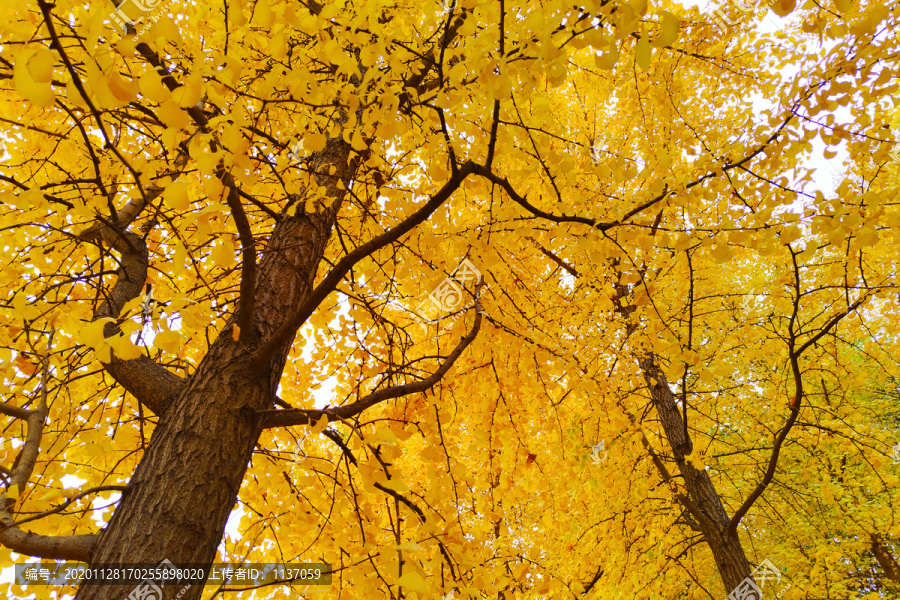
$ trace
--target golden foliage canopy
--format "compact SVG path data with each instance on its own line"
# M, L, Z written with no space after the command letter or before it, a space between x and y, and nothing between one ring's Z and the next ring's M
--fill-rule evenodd
M552 0L367 1L179 1L121 5L133 24L124 35L110 19L115 7L98 1L7 2L0 30L0 125L4 152L0 186L0 224L4 251L0 293L0 369L4 377L3 474L10 522L47 537L96 533L112 516L121 488L139 464L159 418L108 375L103 363L148 359L188 379L246 302L248 265L282 249L267 243L278 222L328 212L343 194L320 264L304 277L321 284L346 257L435 203L426 220L386 244L370 245L301 324L279 381L280 400L299 410L348 405L375 390L425 379L473 326L471 288L460 311L423 327L416 310L465 257L484 275L481 330L442 379L425 392L389 399L350 419L264 429L254 450L217 561L330 561L337 569L331 594L340 598L718 598L727 595L714 555L680 496L692 497L649 390L663 378L693 442L683 461L708 474L729 516L741 513L736 533L751 565L768 558L791 583L783 598L895 597L900 579L896 434L900 415L897 278L900 222L897 188L898 7L871 0L721 6L735 24L723 32L710 9L666 0L589 0L579 6ZM129 228L148 248L147 287L113 313L100 313L129 249L95 232ZM24 453L27 440L43 401L47 410L39 454ZM282 598L282 588L264 588L244 595ZM6 565L22 556L0 546ZM25 588L9 584L8 597L25 596ZM292 452L302 438L305 461Z

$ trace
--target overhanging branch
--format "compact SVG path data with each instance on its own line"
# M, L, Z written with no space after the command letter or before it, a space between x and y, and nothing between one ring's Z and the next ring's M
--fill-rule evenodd
M147 246L138 234L125 231L116 231L111 224L98 227L92 227L82 234L82 240L106 243L121 255L116 282L104 301L94 312L93 320L110 317L117 320L125 303L141 295L146 278L149 259ZM111 362L102 364L106 371L131 394L157 415L162 415L169 402L183 388L184 380L153 361L146 354L135 359L123 360L111 355ZM107 323L104 329L104 336L108 338L119 334L120 330L114 323Z
M12 511L16 501L22 494L33 472L39 453L44 424L49 412L47 387L49 375L49 356L53 334L51 333L46 349L42 366L40 399L36 407L30 411L26 409L27 435L25 442L11 471L9 483L0 496L0 544L17 553L51 559L74 560L88 562L97 536L92 534L75 536L44 536L23 531L14 525ZM10 491L14 494L14 498L7 498Z
M333 290L343 278L356 264L376 251L397 240L423 222L455 192L468 175L476 171L476 164L468 160L425 204L395 227L379 235L358 247L341 259L312 292L297 312L287 318L285 322L259 350L254 357L252 367L257 369L263 367L277 350L286 343Z
M349 405L326 409L299 409L258 411L262 428L284 427L311 423L317 421L323 416L327 417L329 422L348 419L361 413L370 407L387 400L426 391L435 385L448 371L466 348L472 343L479 332L482 320L482 310L478 296L484 280L477 285L475 306L476 312L475 321L470 331L444 360L438 369L428 377L420 381L388 387L371 393Z

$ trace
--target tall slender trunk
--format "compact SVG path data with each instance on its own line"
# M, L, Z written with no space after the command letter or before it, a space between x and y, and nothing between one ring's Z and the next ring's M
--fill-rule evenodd
M742 548L737 531L729 531L730 518L713 483L705 469L698 469L684 458L692 452L693 444L686 425L666 377L654 353L648 353L637 358L641 371L650 391L652 400L687 491L687 497L680 498L696 521L713 555L720 576L726 588L726 593L733 591L752 571ZM614 300L617 312L627 320L637 307L633 305L624 305L621 300L629 294L628 287L616 281ZM638 328L637 322L631 321L626 324L626 337L630 337ZM618 260L612 264L618 267ZM661 469L665 471L665 467L660 464Z
M692 452L693 445L667 380L654 355L649 355L639 360L643 375L650 389L653 402L682 477L690 500L701 514L695 516L712 553L722 579L729 593L745 578L750 575L751 570L741 545L737 532L727 532L730 519L707 471L698 469L684 457Z

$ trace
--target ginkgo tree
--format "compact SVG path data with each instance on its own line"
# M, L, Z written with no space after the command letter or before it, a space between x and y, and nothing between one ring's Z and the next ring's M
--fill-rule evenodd
M841 0L827 5L777 0L722 36L701 10L669 2L602 0L584 4L474 0L438 3L249 1L104 4L38 0L10 7L0 30L4 159L0 216L5 251L0 357L6 386L1 543L8 555L114 563L326 562L334 566L332 593L341 598L720 597L733 592L765 558L779 567L778 583L786 598L888 595L899 578L896 476L889 458L892 430L879 416L893 408L889 387L897 379L896 166L892 162L898 7ZM463 263L474 274L437 321L420 309ZM255 589L164 586L165 599L238 593L280 598L282 585ZM844 162L847 174L835 190L823 189L819 155ZM68 587L79 598L124 598L134 585ZM51 588L10 586L9 594L54 594Z

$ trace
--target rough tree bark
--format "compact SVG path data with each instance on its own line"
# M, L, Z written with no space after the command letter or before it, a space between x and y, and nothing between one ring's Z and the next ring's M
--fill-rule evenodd
M655 355L648 353L636 358L651 395L652 400L688 494L676 493L676 498L693 517L694 523L700 530L713 555L719 574L728 592L734 590L751 572L750 565L743 550L739 537L716 489L706 470L698 469L684 458L692 452L693 444L673 394ZM625 304L621 301L630 293L628 286L616 282L613 298L616 311L627 321L625 336L630 337L638 328L637 324L628 320L638 307ZM672 485L672 476L641 430L643 443L665 483ZM545 247L539 247L542 252L574 277L581 277L577 270Z
M900 582L900 565L889 548L883 543L881 535L874 533L869 533L870 543L870 550L878 563L882 568L887 578L892 581Z
M698 469L684 457L692 452L693 445L683 419L664 373L659 367L656 357L650 353L638 361L674 458L682 477L689 500L693 505L689 510L702 531L704 538L711 550L721 578L729 592L751 573L750 565L745 555L737 532L729 528L731 520L707 471Z
M309 296L343 196L335 181L352 179L356 161L348 161L350 145L340 139L332 140L316 160L315 172L327 172L329 166L336 166L335 176L318 176L318 183L329 188L335 203L316 213L284 217L275 228L267 246L275 251L266 254L259 267L251 331L242 331L237 342L232 334L240 306L161 417L147 448L109 524L100 535L91 558L91 563L157 563L166 558L175 563L212 563L261 429L257 412L271 408L293 336L280 346L261 368L252 364L257 347L275 334L287 315L296 313ZM102 600L123 598L133 586L81 586L76 599ZM199 597L203 587L194 585L181 599L188 600ZM131 281L139 290L143 281ZM166 589L167 597L177 591ZM126 272L120 281L128 281Z

